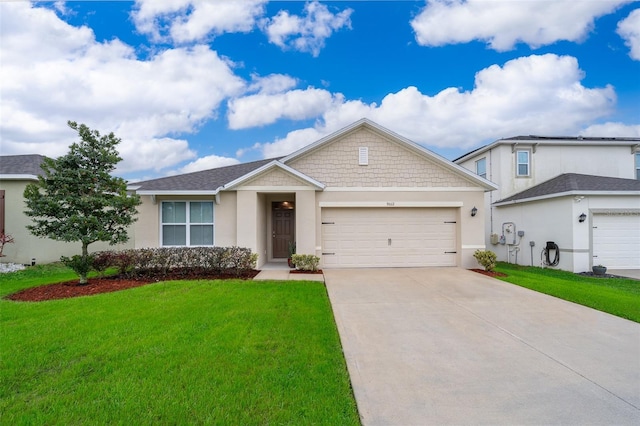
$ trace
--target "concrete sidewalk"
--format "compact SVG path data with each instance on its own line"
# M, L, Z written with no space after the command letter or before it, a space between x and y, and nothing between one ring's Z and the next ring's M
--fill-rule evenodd
M616 275L622 277L631 278L633 279L640 280L640 270L634 269L608 269L607 272L609 274Z
M269 270L261 270L259 274L253 280L290 280L313 281L320 281L324 282L324 275L322 274L290 273L290 270L286 269L273 269Z
M325 270L325 279L341 339L360 415L365 425L494 424L634 424L640 424L640 324L457 268L434 268L430 269L385 269Z

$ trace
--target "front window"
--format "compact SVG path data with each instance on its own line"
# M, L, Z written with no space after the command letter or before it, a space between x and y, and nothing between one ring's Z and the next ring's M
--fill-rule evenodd
M640 152L637 152L635 155L635 159L636 175L636 179L639 180L640 180Z
M530 176L530 152L526 150L516 151L516 170L517 176Z
M476 161L476 174L483 178L486 178L486 158L482 158L482 159Z
M162 202L161 222L162 220L162 246L212 246L214 242L214 214L213 202L188 201L180 202Z

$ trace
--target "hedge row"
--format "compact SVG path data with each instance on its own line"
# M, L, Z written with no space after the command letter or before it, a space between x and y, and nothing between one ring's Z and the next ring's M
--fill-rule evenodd
M176 271L187 271L191 274L198 273L232 274L238 276L255 268L258 256L249 249L235 246L231 247L189 247L132 249L120 251L106 251L93 253L93 269L102 274L107 268L115 267L121 275L129 277L142 276L163 276Z

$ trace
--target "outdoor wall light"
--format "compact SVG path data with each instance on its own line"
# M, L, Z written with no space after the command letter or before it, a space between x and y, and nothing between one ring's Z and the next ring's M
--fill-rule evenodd
M583 213L579 216L579 219L578 217L580 223L583 223L586 219L586 215L587 214Z
M478 211L478 209L474 206L471 210L471 216L474 217L475 217Z

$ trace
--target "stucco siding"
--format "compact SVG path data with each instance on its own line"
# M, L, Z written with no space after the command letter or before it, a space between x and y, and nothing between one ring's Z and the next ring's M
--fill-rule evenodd
M135 248L157 247L161 246L160 236L161 206L163 201L209 201L214 202L214 244L217 246L229 246L236 245L236 228L235 224L236 216L236 207L235 192L221 194L219 205L215 204L214 196L157 196L154 204L151 196L141 196L142 203L138 208L138 221L134 224L135 232Z
M495 227L498 234L502 234L502 225L510 222L515 225L515 233L522 230L526 234L521 238L516 236L516 245L490 245L489 249L497 254L498 260L516 263L516 252L518 257L517 263L523 265L531 265L531 250L530 241L534 241L533 254L533 266L543 266L541 262L541 254L548 240L554 242L560 247L560 264L554 268L574 271L574 263L573 254L575 250L581 250L588 255L589 246L574 247L574 227L578 224L577 215L574 219L573 210L573 197L563 197L537 202L498 207L494 211ZM582 228L587 229L586 223L580 223Z
M159 245L159 235L160 229L159 220L159 205L152 202L151 196L140 196L142 203L138 208L138 221L134 224L135 234L135 248L158 247Z
M14 181L2 180L0 184L0 189L5 189L5 229L7 234L11 234L15 238L15 243L5 245L3 262L11 262L25 264L30 264L34 258L36 263L49 263L59 261L61 256L72 256L81 253L81 243L77 242L66 243L46 238L40 238L33 235L29 232L26 226L32 223L30 218L24 214L25 207L23 195L26 185L30 182L24 181ZM134 236L133 231L129 232L130 240L126 243L114 246L107 245L109 243L99 242L94 243L89 246L89 252L129 248L134 246Z
M367 129L360 129L330 143L326 144L302 157L292 161L288 165L330 187L471 187L475 185L423 156L408 149ZM368 147L368 165L359 165L359 147Z
M487 178L499 185L499 189L492 194L494 202L530 188L564 173L575 173L631 179L635 179L635 157L629 146L538 145L533 153L533 144L522 142L517 145L516 149L531 150L531 176L521 177L516 176L516 158L511 145L499 145L490 150L467 159L459 164L475 173L475 167L476 161L482 158L487 158Z
M237 245L237 226L236 222L237 218L237 199L236 192L220 192L220 204L214 206L214 224L215 228L214 239L215 246L227 247Z

